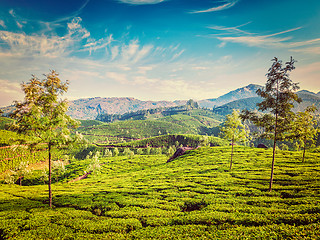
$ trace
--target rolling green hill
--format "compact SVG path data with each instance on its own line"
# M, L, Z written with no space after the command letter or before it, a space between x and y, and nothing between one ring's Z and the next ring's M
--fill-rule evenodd
M319 153L308 153L306 163L301 163L301 152L278 151L273 192L267 192L270 166L271 150L235 147L234 166L232 171L228 170L230 154L230 147L215 147L213 148L202 148L192 151L166 164L167 157L163 155L127 157L123 156L104 158L100 158L101 173L76 182L68 183L75 176L74 172L83 174L91 160L73 161L67 167L67 178L57 183L53 183L53 208L49 210L47 202L47 185L24 186L0 184L0 239L318 239L320 234L320 211L319 200L320 196Z
M90 142L103 143L112 143L112 144L145 138L162 135L173 134L182 134L187 133L194 134L198 133L193 129L189 129L183 126L177 124L164 121L152 120L129 120L125 121L118 121L113 123L109 123L100 125L87 127L79 129L79 132L83 134Z
M124 118L120 118L125 120L101 124L101 122L96 121L90 123L85 120L82 121L82 126L79 130L90 142L105 143L115 143L152 137L161 135L174 134L189 134L212 135L217 134L217 126L220 124L224 117L220 115L216 114L209 110L201 109L170 111L170 113L165 109L159 110L154 110L149 112L145 118L146 111L133 112L130 115L126 114ZM108 115L106 119L110 119L110 115ZM146 119L144 120L131 120L136 119Z

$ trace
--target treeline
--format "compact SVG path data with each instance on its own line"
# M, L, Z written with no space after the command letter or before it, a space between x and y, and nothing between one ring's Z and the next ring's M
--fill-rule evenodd
M182 145L182 146L186 146L195 148L199 146L222 146L227 145L227 141L217 137L209 136L186 134L188 135L167 135L159 136L131 142L118 144L118 146L135 147L141 148L146 147L167 147L174 146L178 147Z

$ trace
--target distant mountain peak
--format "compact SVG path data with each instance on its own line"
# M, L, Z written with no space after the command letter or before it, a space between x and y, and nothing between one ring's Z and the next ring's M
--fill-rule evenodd
M263 87L260 85L254 84L250 84L246 86L239 88L221 96L217 98L213 99L206 99L208 100L199 101L199 103L201 107L209 107L209 108L220 106L230 102L245 98L253 97L257 97L256 91Z
M313 95L317 95L316 93L306 90L302 90L297 92L298 93L305 93ZM320 93L319 91L318 95L319 93Z

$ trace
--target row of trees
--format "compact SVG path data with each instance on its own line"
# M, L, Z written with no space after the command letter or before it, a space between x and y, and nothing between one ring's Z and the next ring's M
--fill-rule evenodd
M295 92L299 89L298 83L293 83L289 76L290 72L296 68L294 66L295 60L291 57L290 61L284 64L278 58L274 58L272 65L267 74L267 81L265 87L257 90L257 94L263 99L262 102L257 104L260 112L255 112L244 110L239 115L239 111L234 110L232 114L227 116L221 131L223 137L231 141L232 148L230 166L230 170L232 166L233 146L235 142L248 140L249 134L241 120L247 120L263 130L259 137L273 140L273 153L270 179L269 186L269 192L272 188L274 171L276 148L277 142L287 140L297 140L303 148L303 162L305 155L305 150L308 142L314 143L316 134L319 132L319 129L315 128L316 122L313 116L316 110L316 106L310 106L303 112L298 112L296 115L292 110L294 103L299 103L302 101Z

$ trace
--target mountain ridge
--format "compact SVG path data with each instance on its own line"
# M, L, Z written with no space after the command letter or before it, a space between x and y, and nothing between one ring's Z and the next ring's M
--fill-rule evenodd
M256 97L252 97L240 99L236 100L220 106L213 108L213 112L220 115L224 115L231 114L233 109L237 109L241 110L244 109L253 110L257 110L258 108L256 104L261 102L262 98L257 95ZM302 90L297 92L298 98L299 96L302 100L301 104L295 103L294 106L293 111L296 112L305 110L307 106L310 106L314 104L317 107L318 111L316 112L320 112L320 96L315 93L306 90Z
M143 110L161 108L161 107L166 108L181 106L186 104L187 100L165 101L144 101L131 97L111 97L109 98L97 97L91 98L81 98L69 102L69 106L67 114L76 119L85 120L92 120L97 118L97 116L104 114L121 114ZM257 84L251 84L234 90L215 98L197 101L200 107L212 109L223 109L224 104L226 109L235 104L230 104L234 101L239 107L246 104L253 104L253 102L249 103L245 103L247 98L255 98L259 96L256 93L257 89L264 87ZM316 93L306 90L302 90L297 93L302 96L308 102L303 105L307 104L312 105L312 103L318 103L318 99L320 99L320 92ZM0 108L4 112L3 116L8 116L11 111L15 108L12 106ZM301 106L298 110L303 110ZM239 102L235 101L242 100Z
M256 84L249 84L249 85L239 88L236 89L218 97L219 98L207 99L199 101L199 105L202 107L211 108L218 107L228 103L234 101L241 99L252 97L257 97L256 91L260 88L264 87L263 86Z

